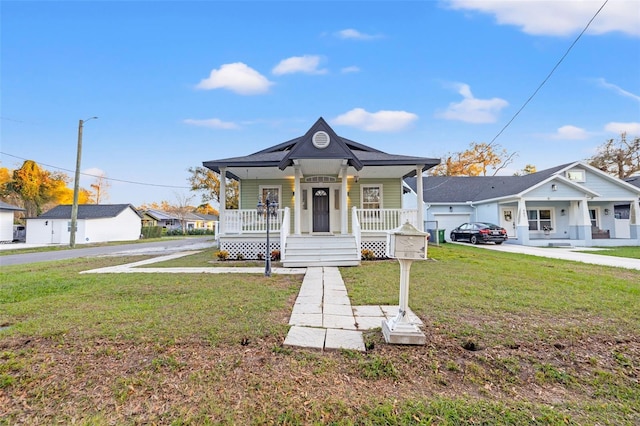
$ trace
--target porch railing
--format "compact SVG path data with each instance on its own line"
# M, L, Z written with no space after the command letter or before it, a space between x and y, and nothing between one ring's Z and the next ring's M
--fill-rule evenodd
M358 252L362 251L361 250L361 230L357 212L359 210L355 207L353 207L352 210L352 232L355 237L357 246L358 248Z
M361 232L367 232L388 231L399 227L408 221L419 229L417 222L417 210L405 209L360 209L354 208L354 214L357 218Z
M224 221L223 228L224 232L228 234L261 233L266 233L266 217L263 215L259 215L255 209L244 209L242 210L225 210L222 220ZM275 216L269 217L269 232L280 232L284 214L284 209L279 209Z
M287 207L285 207L283 216L282 225L280 229L280 234L281 260L284 261L286 256L285 254L286 240L290 233L290 209Z

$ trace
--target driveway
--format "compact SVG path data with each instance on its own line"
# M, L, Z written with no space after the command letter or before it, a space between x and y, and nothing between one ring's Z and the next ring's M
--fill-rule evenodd
M117 256L122 255L165 254L177 251L196 250L212 247L217 244L212 237L207 237L191 238L173 239L161 241L144 243L132 243L119 245L92 247L86 247L78 246L74 249L59 250L33 253L16 254L0 256L0 265L6 266L48 261L60 260L83 257L89 257L109 255ZM22 244L3 244L0 250L26 248L33 247Z
M496 245L492 244L479 244L473 247L484 249L523 254L557 259L574 261L592 264L640 270L640 259L625 258L612 256L600 255L596 253L602 249L582 248L557 248L535 247L526 246L511 244ZM465 244L463 243L452 243L455 244Z

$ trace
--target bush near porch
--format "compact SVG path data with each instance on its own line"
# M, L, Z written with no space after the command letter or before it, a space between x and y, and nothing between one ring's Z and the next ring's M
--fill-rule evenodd
M148 274L78 275L79 271L132 261L140 258L99 258L6 267L0 271L0 416L7 423L47 424L60 423L95 424L152 423L163 424L569 424L636 424L640 422L640 335L640 272L488 251L458 244L429 248L431 260L412 264L409 305L426 323L427 346L411 347L385 345L379 330L366 334L368 353L340 352L316 352L282 347L291 310L302 276ZM341 270L353 305L397 303L399 272L397 261L379 261ZM213 251L200 254L197 262L184 258L188 265L212 260Z

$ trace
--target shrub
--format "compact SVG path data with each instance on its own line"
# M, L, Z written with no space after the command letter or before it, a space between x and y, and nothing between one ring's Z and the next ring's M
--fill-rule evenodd
M244 253L238 252L236 255L236 260L244 260L245 258L243 254Z
M361 258L364 260L374 260L375 258L375 254L373 250L367 249L362 249L361 252Z
M257 255L257 259L260 260L264 260L264 253L260 252L258 252Z
M217 260L223 261L227 260L229 257L229 252L225 250L219 250L214 253L214 255L219 259Z
M271 253L271 260L274 261L279 261L281 258L281 254L279 250L273 250Z
M142 238L157 238L161 237L163 228L159 226L145 226L141 228L141 232Z

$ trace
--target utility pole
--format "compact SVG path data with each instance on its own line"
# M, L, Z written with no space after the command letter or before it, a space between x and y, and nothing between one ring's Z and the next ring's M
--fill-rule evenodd
M96 119L99 117L92 117L85 120L79 120L78 130L77 151L76 167L75 172L73 201L71 213L70 245L71 249L75 247L76 240L77 220L78 210L79 188L80 171L81 167L82 143L83 127L85 122L92 119Z

